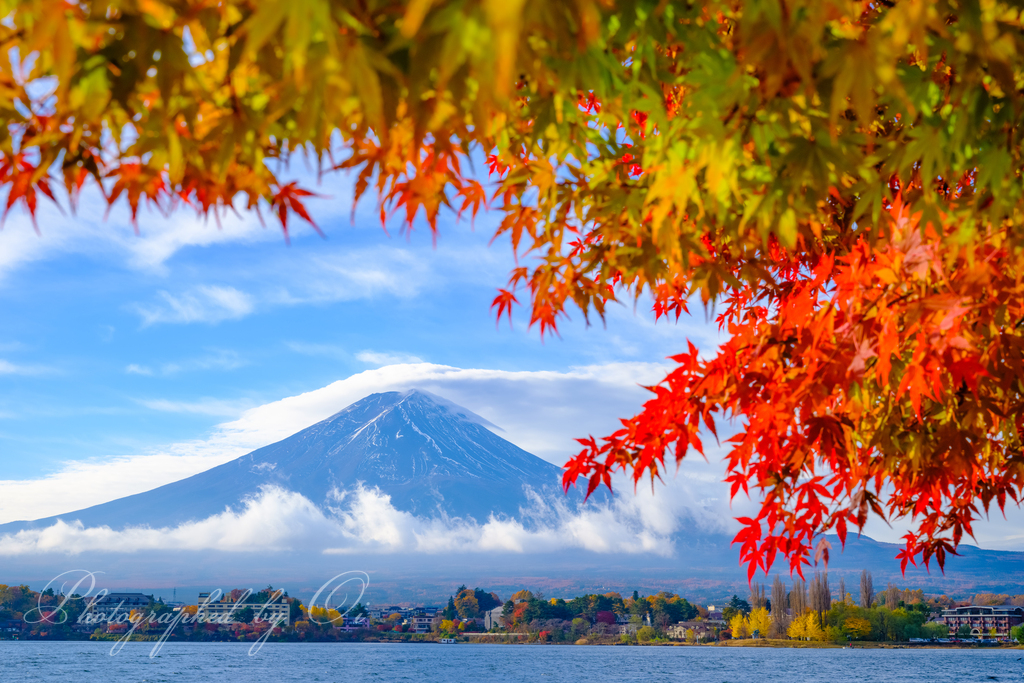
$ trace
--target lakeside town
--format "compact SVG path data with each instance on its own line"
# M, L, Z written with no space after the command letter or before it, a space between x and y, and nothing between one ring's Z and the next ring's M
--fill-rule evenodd
M1012 646L1024 642L1024 595L982 593L960 600L891 584L875 593L870 573L861 574L856 600L842 579L832 587L826 573L787 583L777 576L770 586L754 583L748 596L735 595L720 604L696 604L668 591L648 595L611 593L549 598L538 592L522 589L504 600L494 592L461 586L441 605L309 605L271 586L258 591L237 589L226 592L200 593L194 605L141 593L115 592L87 598L0 584L0 640L146 640L303 642L467 642L597 644L704 644L793 646L944 645Z

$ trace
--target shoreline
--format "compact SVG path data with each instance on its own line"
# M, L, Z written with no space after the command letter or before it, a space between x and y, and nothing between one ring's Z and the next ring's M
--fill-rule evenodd
M629 643L609 639L597 641L584 638L574 642L542 642L523 640L508 640L502 633L503 639L473 638L460 637L455 643L447 644L435 639L393 639L389 638L352 640L268 640L267 644L391 644L476 645L483 644L517 646L637 647L745 648L776 649L837 649L860 650L1024 650L1024 645L1001 644L941 643L914 643L871 641L857 641L846 645L832 642L779 640L763 639L759 640L747 639L705 643L667 642ZM96 642L111 643L119 641L123 636L110 635L105 637L71 638L0 638L0 642ZM165 643L230 644L251 645L253 641L232 639L216 640L194 640L182 638L169 638ZM152 643L158 641L160 637L146 634L133 636L129 642L140 643Z

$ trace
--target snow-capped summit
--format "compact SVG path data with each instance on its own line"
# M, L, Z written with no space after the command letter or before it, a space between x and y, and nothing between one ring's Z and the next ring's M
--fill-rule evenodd
M519 508L528 504L528 489L560 494L561 469L523 450L492 432L498 428L470 411L429 392L414 390L371 394L334 415L287 438L212 469L153 490L51 518L0 525L0 532L48 526L58 518L68 521L79 520L87 526L110 525L113 529L129 525L170 526L223 512L269 484L300 493L317 505L329 504L334 493L357 486L379 487L397 509L428 517L472 517L483 523L490 514L518 516Z

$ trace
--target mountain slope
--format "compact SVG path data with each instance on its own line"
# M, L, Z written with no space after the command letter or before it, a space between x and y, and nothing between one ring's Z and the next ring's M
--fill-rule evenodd
M270 484L300 493L318 505L324 505L333 489L344 490L361 483L368 487L379 486L397 509L424 516L472 517L483 523L491 513L515 516L528 502L527 489L553 491L559 489L561 469L521 449L488 430L489 422L465 409L424 391L374 393L332 416L281 441L194 476L145 492L55 517L0 525L0 533L49 526L59 518L66 521L79 520L87 526L107 525L118 529L129 525L170 526L220 513Z

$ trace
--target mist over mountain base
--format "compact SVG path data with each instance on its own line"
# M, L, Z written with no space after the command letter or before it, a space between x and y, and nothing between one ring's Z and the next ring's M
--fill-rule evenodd
M83 552L73 557L52 553L4 560L1 581L10 584L26 583L38 590L59 573L74 569L100 572L97 585L113 590L141 590L168 598L175 588L179 597L211 589L282 587L295 596L310 595L333 576L348 571L365 571L371 579L363 603L441 604L459 585L480 586L505 596L524 588L552 597L569 597L589 593L670 591L702 603L749 593L745 569L739 565L738 556L723 537L721 547L706 541L695 547L680 545L673 556L604 554L581 550L536 554L498 553L464 553L438 554L412 553L329 555L314 552L176 551L147 551L140 553ZM855 586L862 568L871 570L877 586L892 582L904 587L921 588L927 593L967 596L980 592L1013 593L1024 581L1024 554L980 550L972 546L962 547L963 556L949 559L944 575L935 568L929 573L911 566L903 577L894 558L898 547L864 538L849 540L846 553L835 556L827 568L832 581L844 576L848 586ZM782 562L772 569L788 580L788 565ZM759 572L754 581L767 580Z

